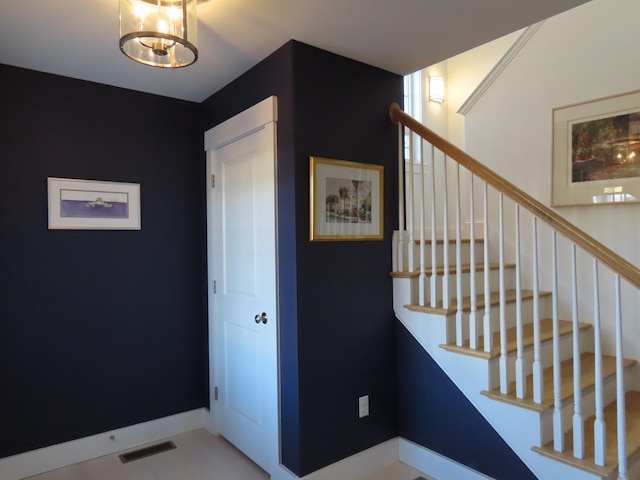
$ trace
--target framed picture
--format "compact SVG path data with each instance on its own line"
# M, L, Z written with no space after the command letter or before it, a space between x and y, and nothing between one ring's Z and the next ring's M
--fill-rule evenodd
M381 240L383 236L383 166L316 157L310 157L310 241L363 240Z
M640 203L640 90L624 94L554 109L553 118L552 206L556 207L565 206Z
M48 177L48 229L64 229L105 230L109 229L132 230L141 230L140 201L140 184L109 182Z

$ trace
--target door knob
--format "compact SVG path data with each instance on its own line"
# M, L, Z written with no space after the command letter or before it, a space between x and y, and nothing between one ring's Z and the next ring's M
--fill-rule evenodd
M255 317L254 318L256 323L260 323L261 322L264 324L266 324L268 320L267 314L264 312L260 315L255 315Z

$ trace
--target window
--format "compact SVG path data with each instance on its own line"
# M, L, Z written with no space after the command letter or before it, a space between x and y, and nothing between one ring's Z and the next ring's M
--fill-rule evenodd
M420 70L411 74L404 76L404 111L419 121L422 121L422 104L423 100L422 93L422 75ZM413 146L408 129L405 128L404 137L404 159L406 163L412 159L414 163L420 163L420 153L421 143L419 137L413 135Z

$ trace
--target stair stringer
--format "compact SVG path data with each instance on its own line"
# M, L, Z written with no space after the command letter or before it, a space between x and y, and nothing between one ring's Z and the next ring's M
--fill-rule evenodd
M480 392L489 388L490 369L489 360L448 352L438 346L450 340L452 329L448 327L455 321L455 315L447 316L410 311L402 306L411 294L410 282L403 279L394 279L394 310L398 319L479 412L485 418L539 480L554 480L560 478L570 478L574 480L606 480L599 476L540 455L532 451L530 447L542 444L543 433L542 429L544 425L551 425L550 412L540 413L489 399Z

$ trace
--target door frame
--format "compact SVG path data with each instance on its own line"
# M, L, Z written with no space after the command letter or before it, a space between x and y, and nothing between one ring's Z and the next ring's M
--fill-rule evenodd
M255 132L263 128L272 122L274 126L274 150L273 154L274 174L277 163L277 97L271 96L242 112L205 132L204 137L204 149L206 153L206 191L207 213L207 277L208 315L209 387L209 396L210 402L208 428L213 434L219 434L219 426L218 411L216 407L215 390L219 377L218 366L215 360L217 349L215 306L214 281L215 277L214 248L216 237L216 233L214 229L214 222L210 221L214 213L213 208L213 173L211 167L212 151L223 147ZM276 331L276 374L273 380L276 384L277 397L275 404L278 410L275 414L276 424L271 426L269 434L275 443L270 450L275 453L271 461L273 472L267 472L273 475L280 463L280 438L279 434L280 416L279 406L280 402L279 367L279 314L275 311L275 320L278 327ZM275 282L276 294L275 305L278 309L278 272L277 227L275 240L276 250ZM277 220L277 181L274 190L276 210L273 217Z

